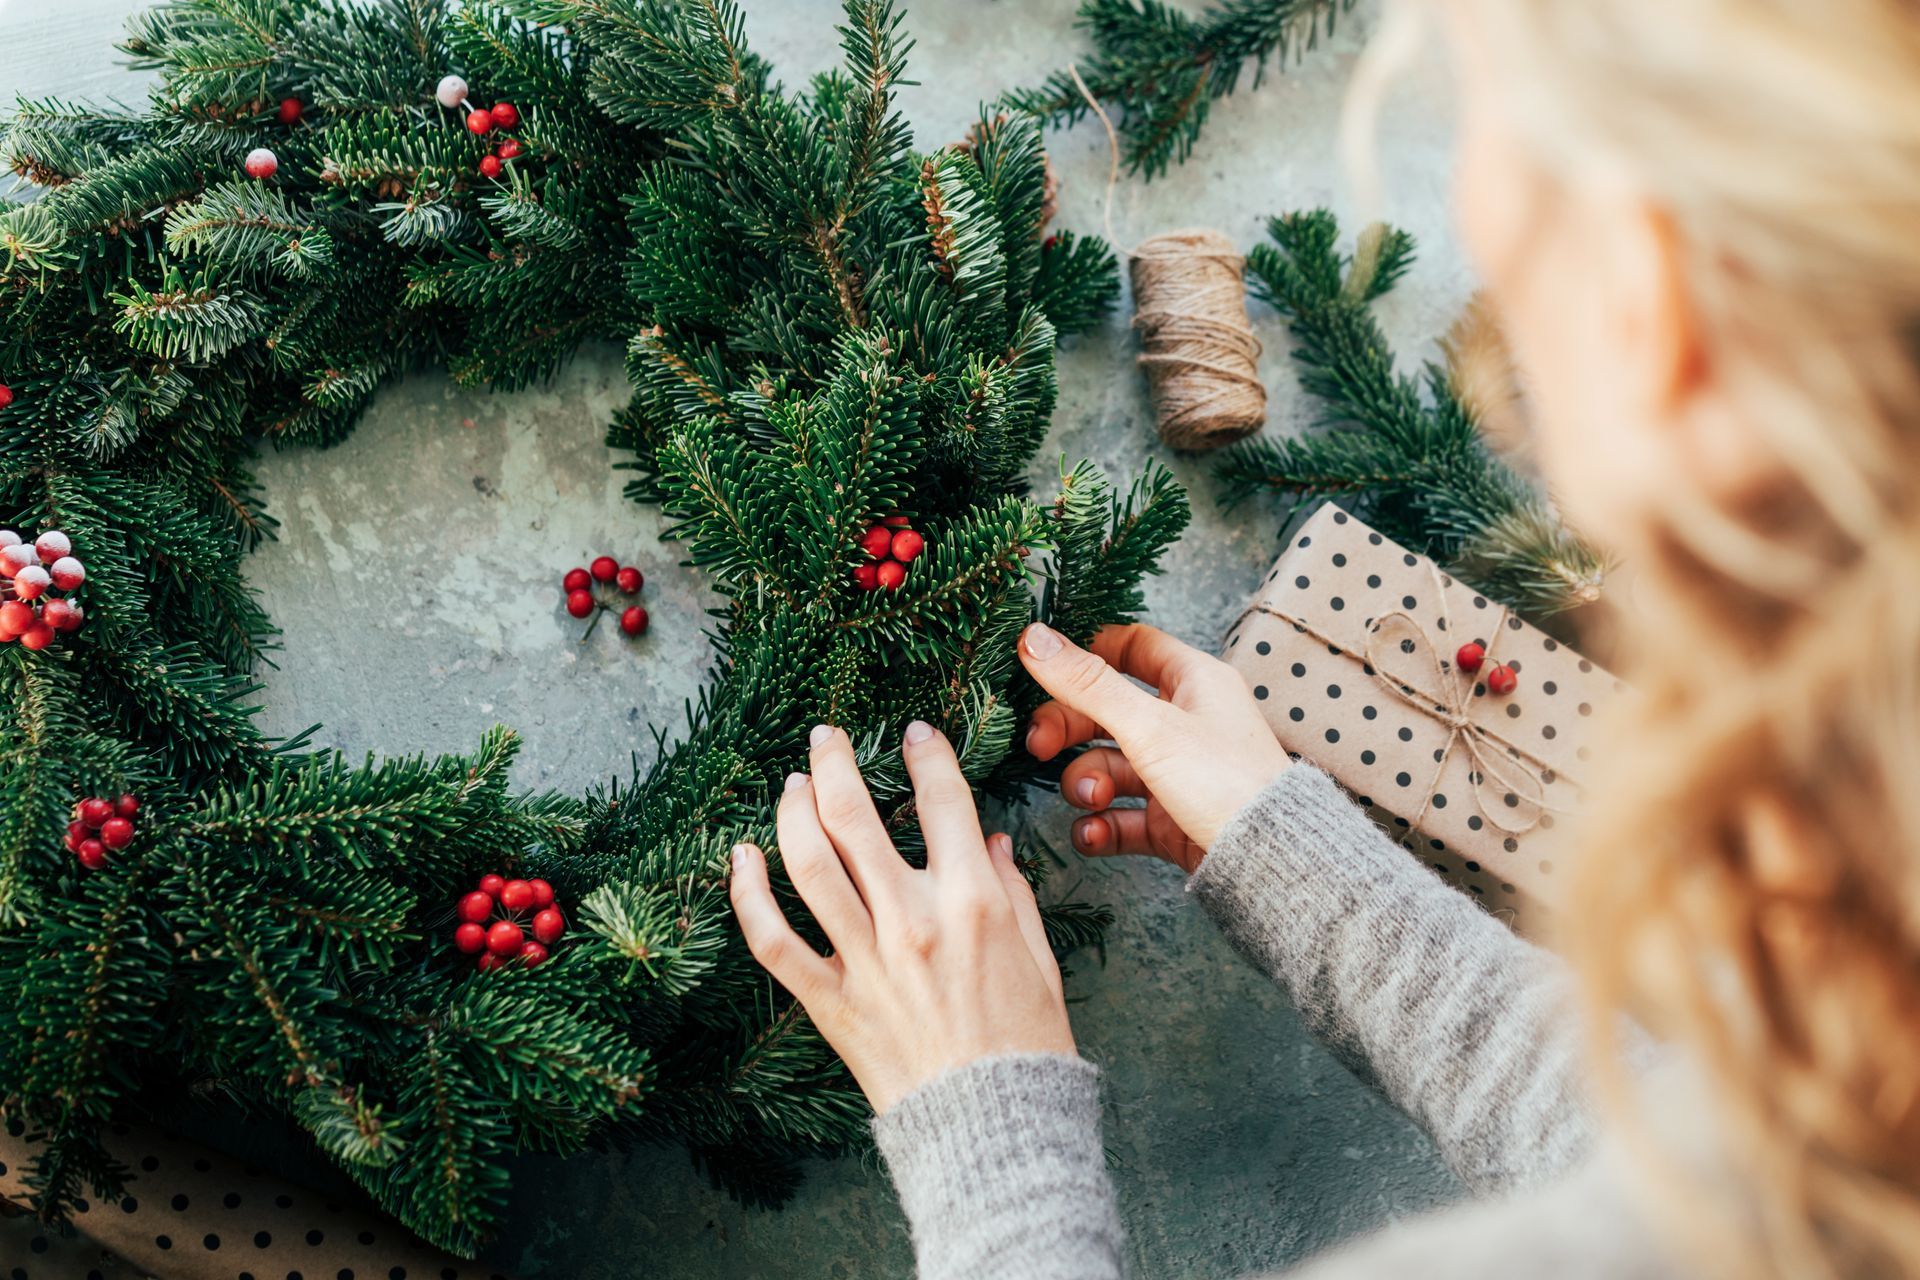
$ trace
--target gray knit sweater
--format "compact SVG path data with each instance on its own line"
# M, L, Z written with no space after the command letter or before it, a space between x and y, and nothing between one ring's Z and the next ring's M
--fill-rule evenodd
M1390 842L1324 773L1297 764L1231 820L1188 885L1241 951L1289 991L1310 1028L1426 1129L1478 1202L1391 1228L1309 1265L1298 1275L1324 1280L1394 1277L1669 1277L1675 1274L1629 1198L1621 1159L1597 1140L1594 1112L1583 1088L1568 976L1556 960L1518 938ZM1123 1274L1123 1237L1103 1159L1097 1069L1080 1059L1038 1054L991 1058L948 1072L909 1095L875 1123L876 1135L911 1226L921 1280L1110 1280Z

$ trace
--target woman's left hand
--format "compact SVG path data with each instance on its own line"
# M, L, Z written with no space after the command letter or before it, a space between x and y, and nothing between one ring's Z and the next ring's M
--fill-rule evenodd
M771 893L763 851L748 844L734 848L731 900L751 952L799 1002L851 1070L877 1114L946 1070L992 1055L1023 1052L1075 1053L1059 975L1032 892L1013 861L1011 840L1003 834L984 838L970 789L946 738L918 720L905 730L903 753L928 851L925 871L901 860L867 792L845 732L817 725L811 739L812 775L791 774L777 812L778 839L788 877L828 937L833 953L823 957L793 931Z

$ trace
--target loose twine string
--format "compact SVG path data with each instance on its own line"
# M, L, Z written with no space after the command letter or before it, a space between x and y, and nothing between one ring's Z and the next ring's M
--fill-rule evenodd
M1278 618L1342 655L1362 662L1363 670L1393 696L1447 726L1450 735L1438 756L1417 812L1408 820L1408 834L1402 842L1409 841L1429 812L1455 747L1464 748L1475 767L1469 773L1470 788L1476 807L1488 823L1510 836L1521 836L1537 827L1547 812L1566 813L1572 810L1545 800L1545 788L1556 776L1548 763L1495 730L1474 721L1469 713L1474 680L1449 680L1434 639L1409 612L1397 610L1370 621L1365 651L1356 652L1302 619L1257 601L1243 612L1230 631L1236 631L1255 612ZM1400 651L1424 654L1437 692L1388 673L1380 658L1380 647L1389 623L1405 626L1399 642ZM1444 585L1431 561L1427 566L1441 613L1441 631L1451 631ZM1486 646L1484 662L1494 664L1494 650L1505 631L1509 610L1502 605ZM1501 805L1488 806L1489 778L1501 786ZM1516 812L1512 822L1502 818L1502 809ZM1508 770L1508 764L1519 765L1517 776Z
M1266 392L1256 370L1262 347L1252 329L1245 306L1244 261L1224 234L1210 229L1190 228L1156 235L1121 253L1127 259L1136 305L1133 326L1140 331L1142 350L1137 362L1146 369L1160 438L1172 448L1192 451L1215 449L1260 429L1266 418ZM1069 74L1107 134L1111 158L1102 219L1109 243L1118 246L1112 220L1112 204L1120 167L1118 132L1071 62Z

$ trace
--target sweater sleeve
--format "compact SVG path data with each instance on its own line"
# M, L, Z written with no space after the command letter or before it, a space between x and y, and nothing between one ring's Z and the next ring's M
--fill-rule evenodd
M916 1089L873 1122L875 1134L911 1229L919 1280L962 1280L990 1276L1000 1280L1115 1280L1122 1275L1122 1235L1101 1141L1098 1069L1081 1059L1049 1054L1021 1054L987 1058L955 1068Z
M1297 763L1230 821L1188 884L1238 949L1289 991L1309 1029L1427 1130L1457 1175L1477 1193L1501 1192L1564 1172L1586 1153L1595 1135L1594 1114L1582 1080L1581 1045L1569 976L1559 961L1519 938L1400 849L1322 772Z

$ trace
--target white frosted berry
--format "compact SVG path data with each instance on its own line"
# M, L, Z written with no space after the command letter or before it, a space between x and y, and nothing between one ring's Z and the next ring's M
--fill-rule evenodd
M42 562L51 562L68 555L71 550L70 540L64 533L57 530L48 530L41 533L34 544Z
M42 595L51 583L51 578L46 568L37 564L21 568L13 577L13 587L16 595L23 600L33 600Z
M21 544L23 540L20 534L10 529L0 529L0 548Z
M31 544L16 543L0 549L0 573L11 576L28 567L38 564L38 553Z
M435 91L436 100L444 107L451 109L459 106L468 96L468 83L457 74L448 74L439 81Z
M261 146L250 151L245 158L244 164L245 172L251 177L262 180L270 177L277 171L278 165L277 157L272 150Z
M71 591L78 587L85 579L85 571L82 562L73 556L68 555L57 558L51 566L50 575L53 584L63 591Z

